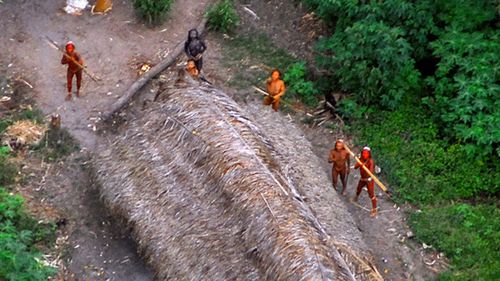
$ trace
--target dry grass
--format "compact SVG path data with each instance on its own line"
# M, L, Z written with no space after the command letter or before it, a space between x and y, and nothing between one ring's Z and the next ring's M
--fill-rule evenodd
M2 138L4 143L9 144L14 143L22 146L26 145L31 146L37 145L41 140L47 130L46 126L34 123L30 120L22 120L18 121L6 128Z
M158 280L353 280L362 276L350 269L363 268L356 259L346 259L347 255L338 250L296 188L275 157L276 151L274 145L260 129L234 101L216 89L204 86L192 86L186 82L186 87L165 92L160 97L159 102L146 109L142 117L130 122L128 130L114 141L101 147L104 152L96 159L98 181L102 184L102 195L110 208L129 222L140 247L156 271Z

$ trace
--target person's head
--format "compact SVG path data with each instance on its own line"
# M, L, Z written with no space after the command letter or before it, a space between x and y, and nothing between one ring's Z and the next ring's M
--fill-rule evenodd
M369 147L365 146L362 151L361 153L361 157L363 160L367 160L367 159L371 158L371 149Z
M195 61L193 59L189 59L187 62L187 69L191 69L196 68Z
M68 41L66 44L65 48L67 52L71 54L75 50L75 46L73 42L72 41Z
M338 151L342 150L343 148L344 150L344 143L342 139L340 139L336 141L335 145L335 149Z
M190 40L198 38L199 36L197 29L191 29L190 31L189 29L188 36L188 40Z
M279 70L278 69L274 69L271 73L271 77L273 81L275 81L279 79L281 74Z

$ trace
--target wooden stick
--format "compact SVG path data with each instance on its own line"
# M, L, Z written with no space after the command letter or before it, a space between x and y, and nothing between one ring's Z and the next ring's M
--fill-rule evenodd
M46 37L47 41L51 47L52 47L63 53L63 55L69 59L83 70L94 82L98 83L101 79L88 71L87 69L73 58L66 54L66 52L59 47L56 43L47 36Z
M387 189L385 185L361 162L361 160L357 157L355 155L348 147L344 142L344 148L350 153L361 166L373 179L382 190L387 193Z

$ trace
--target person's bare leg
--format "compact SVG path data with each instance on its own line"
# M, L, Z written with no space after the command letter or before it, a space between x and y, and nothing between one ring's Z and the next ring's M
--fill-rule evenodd
M76 73L77 83L77 89L76 96L79 97L80 97L80 91L82 80L82 70L81 70Z
M355 202L358 202L358 199L363 187L365 184L366 183L360 180L358 183L357 190L356 189L356 194L353 198L352 200Z
M370 214L371 217L376 217L377 215L377 199L375 195L374 189L374 185L373 181L367 184L368 193L372 203L372 208Z
M346 188L347 184L347 175L346 171L342 171L340 174L341 182L342 180L342 186L343 184L341 194L344 195L345 195Z
M72 84L73 74L68 68L67 75L67 89L68 93L65 99L67 101L71 100L72 96Z
M338 177L338 173L335 168L332 168L332 183L333 187L337 192L337 185Z

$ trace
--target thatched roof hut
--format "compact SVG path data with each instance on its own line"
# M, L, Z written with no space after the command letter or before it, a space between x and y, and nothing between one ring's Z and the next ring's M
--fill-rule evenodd
M325 186L318 187L311 193L305 179L297 179L298 172L289 170L288 164L293 162L287 151L280 151L279 144L267 136L259 124L244 110L223 92L207 85L186 85L183 87L166 91L158 102L146 109L141 117L130 122L124 134L101 148L102 153L96 158L97 172L104 200L111 209L129 222L139 246L156 271L159 280L364 280L367 264L356 256L356 252L366 250L359 231L352 225L347 232L336 228L344 224L354 224L342 204L330 208L307 200L318 198L314 193ZM318 162L312 161L309 170ZM353 241L358 245L350 249Z

